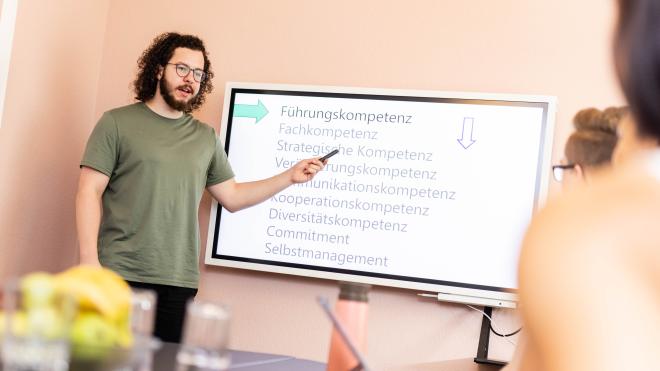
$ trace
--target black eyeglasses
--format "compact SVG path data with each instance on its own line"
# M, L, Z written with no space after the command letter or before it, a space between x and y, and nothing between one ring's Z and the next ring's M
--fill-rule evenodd
M197 82L203 82L206 77L206 73L201 69L193 69L189 66L185 64L181 63L166 63L169 65L174 65L177 75L181 77L186 77L192 70L194 80Z
M572 163L574 164L558 165L553 165L552 167L553 175L554 179L558 182L562 182L564 177L564 171L574 169L577 164Z

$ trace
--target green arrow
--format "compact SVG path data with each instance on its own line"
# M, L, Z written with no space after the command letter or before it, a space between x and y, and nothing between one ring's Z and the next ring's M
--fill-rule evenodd
M257 123L264 117L268 114L268 110L266 108L259 99L257 105L240 104L234 104L233 117L243 117L252 118L256 119L255 123Z

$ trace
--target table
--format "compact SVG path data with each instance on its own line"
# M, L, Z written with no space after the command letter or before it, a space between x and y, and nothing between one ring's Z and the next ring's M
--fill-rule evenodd
M232 364L228 370L249 371L325 371L327 364L308 360L299 359L295 357L234 350L235 351L231 351ZM471 358L461 359L410 365L392 368L386 368L386 371L499 371L501 367L492 365L478 364ZM171 371L176 369L176 354L179 345L174 343L164 343L154 357L153 371Z
M231 350L232 363L228 370L247 371L326 371L326 363L300 359L289 356L243 351ZM385 368L385 371L496 371L501 370L499 366L476 364L473 359L463 359L408 365L389 368ZM175 343L162 343L161 347L153 354L153 371L177 371L176 356L180 345ZM0 363L0 371L2 371L2 367ZM191 371L195 369L191 368L187 369Z
M323 363L295 358L295 357L243 351L232 350L231 355L232 363L228 370L251 371L325 371L326 365ZM175 371L177 366L176 361L176 355L180 344L172 343L163 343L161 348L154 354L153 365L153 371Z
M326 364L308 360L299 359L295 357L243 351L239 351L231 350L232 364L228 370L249 371L326 371ZM392 368L386 368L386 371L499 371L501 367L492 365L478 364L471 358L461 359L427 363L423 363ZM153 371L168 371L175 370L176 366L176 354L179 345L174 343L164 343L154 357Z

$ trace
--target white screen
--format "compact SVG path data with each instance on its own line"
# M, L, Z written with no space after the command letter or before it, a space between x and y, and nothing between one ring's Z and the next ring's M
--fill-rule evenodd
M521 238L545 190L548 142L551 138L548 119L552 100L506 99L461 98L436 92L378 91L372 95L350 88L330 89L290 86L285 89L263 89L229 88L225 108L232 107L224 122L226 150L238 182L263 179L286 170L300 159L321 156L336 148L340 151L311 182L292 186L261 204L235 213L219 210L212 220L208 263L274 271L331 278L346 279L347 274L362 281L383 284L383 278L394 286L416 288L416 283L475 289L498 292L514 292L517 285L516 269ZM259 103L268 110L260 112Z

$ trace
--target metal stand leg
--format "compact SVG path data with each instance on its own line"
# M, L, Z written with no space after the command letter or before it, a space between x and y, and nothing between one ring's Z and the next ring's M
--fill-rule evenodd
M503 366L507 364L507 362L489 359L488 358L489 343L490 333L490 320L485 316L483 316L482 321L480 335L476 357L474 359L475 362L481 364L488 364L492 365ZM484 312L492 318L492 307L484 307Z

